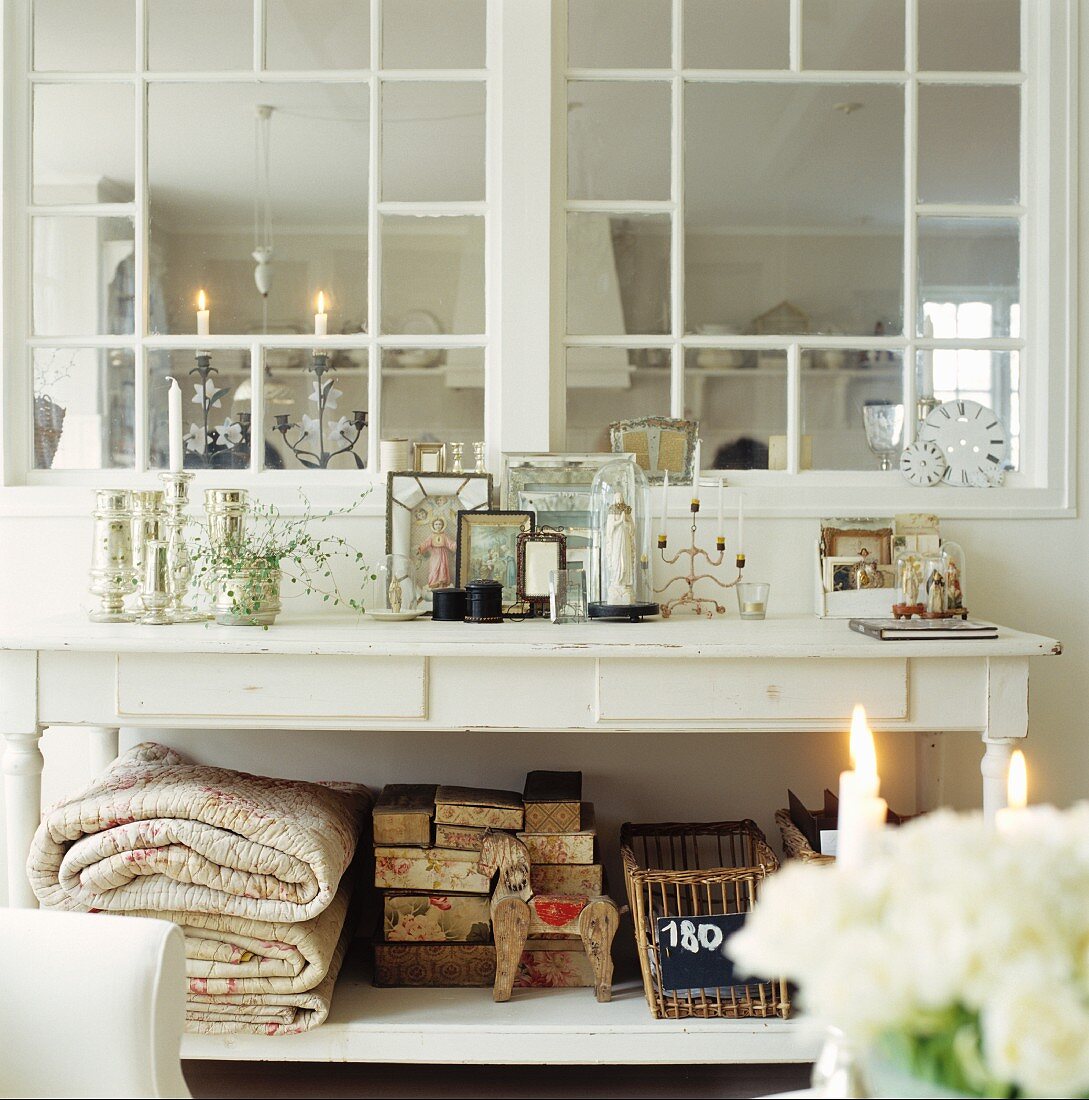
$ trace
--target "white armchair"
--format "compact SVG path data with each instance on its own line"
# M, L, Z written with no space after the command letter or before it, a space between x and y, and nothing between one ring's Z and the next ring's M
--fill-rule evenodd
M170 922L93 914L0 909L0 947L3 953L3 980L0 998L0 1097L190 1097L180 1070L179 1055L185 1008L185 955L182 931Z

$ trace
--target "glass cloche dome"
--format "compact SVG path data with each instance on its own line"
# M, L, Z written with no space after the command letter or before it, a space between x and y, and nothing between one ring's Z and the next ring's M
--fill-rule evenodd
M659 606L653 599L650 558L651 544L648 483L642 469L631 459L619 459L602 466L592 482L590 503L593 547L589 583L588 613L590 618L638 621L645 616L659 614Z

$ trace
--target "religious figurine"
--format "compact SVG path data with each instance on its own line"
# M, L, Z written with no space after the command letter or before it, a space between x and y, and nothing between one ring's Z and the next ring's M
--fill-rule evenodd
M945 611L945 579L939 569L934 568L926 582L927 604L927 611L931 614L937 614Z
M403 597L403 590L401 582L406 577L399 577L392 573L388 589L388 598L389 610L398 615L402 611Z
M873 589L883 587L884 581L876 562L869 561L869 550L864 547L860 550L861 561L852 568L855 589Z
M903 560L901 586L904 597L904 604L908 606L916 606L919 602L919 592L921 577L921 564L918 559L909 557Z
M428 558L428 587L433 590L448 588L453 586L453 573L452 564L456 550L456 542L445 533L446 521L439 516L431 522L432 532L417 549L416 554Z
M605 535L605 552L607 587L606 601L612 605L623 605L634 603L635 558L636 552L635 531L631 508L619 493L609 507Z
M960 577L960 568L956 561L951 559L948 561L945 582L945 591L946 605L949 610L961 610L963 606L963 595Z

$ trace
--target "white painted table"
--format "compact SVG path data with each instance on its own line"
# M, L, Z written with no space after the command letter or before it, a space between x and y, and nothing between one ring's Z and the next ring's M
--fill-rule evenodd
M983 737L983 803L988 815L1005 803L1004 777L1012 744L1028 734L1028 658L1062 652L1054 639L1003 629L994 641L879 642L851 632L844 621L785 616L761 622L686 620L559 627L543 621L486 626L434 623L381 624L336 618L286 619L267 632L252 628L105 626L74 617L5 626L0 632L0 731L4 736L5 822L11 904L34 905L24 872L26 853L40 817L41 732L49 724L90 727L104 768L117 753L119 727L253 729L627 731L813 731L842 729L854 703L863 702L876 729L911 732L976 731ZM654 1021L638 987L619 990L613 1004L599 1005L582 990L555 991L496 1006L473 990L373 990L351 965L341 979L330 1022L313 1032L287 1040L258 1037L186 1037L184 1056L299 1060L585 1062L743 1062L805 1059L814 1053L788 1021Z

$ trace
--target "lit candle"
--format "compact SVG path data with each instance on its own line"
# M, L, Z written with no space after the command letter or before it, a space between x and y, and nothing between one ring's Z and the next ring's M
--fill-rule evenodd
M182 473L184 460L182 418L182 396L180 386L175 378L170 377L168 395L168 428L169 450L169 468L172 473Z
M317 298L317 311L314 317L314 332L315 336L323 337L327 335L328 317L325 306L324 292L319 291Z
M879 784L873 735L868 725L863 707L859 705L854 708L851 725L850 744L852 768L840 774L837 832L837 865L845 869L857 868L863 862L872 838L884 827L887 813L887 803L878 796Z
M717 505L717 522L716 531L721 535L724 531L724 476L720 476L719 481Z
M744 514L743 493L739 491L738 502L738 533L737 552L738 556L744 556Z
M921 388L920 397L932 397L934 392L933 357L933 348L928 348L923 350L920 386ZM929 339L934 337L934 328L932 319L928 316L924 322L924 336Z
M659 531L662 536L667 536L668 505L669 485L669 473L667 469L664 477L662 499L661 521Z
M1025 757L1021 750L1015 750L1012 754L1008 770L1007 783L1007 807L996 812L995 817L995 828L1001 835L1008 835L1018 828L1019 823L1026 820L1027 812L1027 769Z
M209 336L210 330L210 311L208 307L205 292L201 288L198 293L198 306L196 315L197 323L197 334L200 338Z

